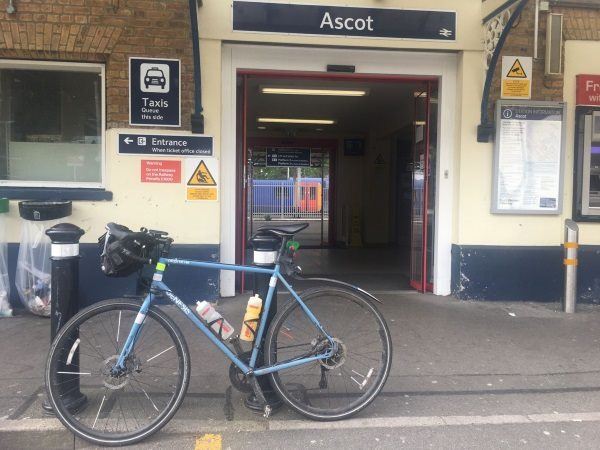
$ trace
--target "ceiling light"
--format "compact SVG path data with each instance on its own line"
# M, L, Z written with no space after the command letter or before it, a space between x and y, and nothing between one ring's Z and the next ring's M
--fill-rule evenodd
M343 89L328 89L306 88L269 87L261 87L261 93L266 94L300 95L327 96L344 96L359 97L367 95L367 90Z
M268 128L265 126L258 126L257 128L260 130L265 130Z
M258 118L258 123L278 123L301 124L305 124L326 125L330 125L335 124L335 120L323 119L305 119L283 118Z
M426 98L427 96L427 92L425 91L415 91L414 93L414 97L417 98Z
M425 121L415 121L414 124L416 126L422 126L426 125L427 122Z

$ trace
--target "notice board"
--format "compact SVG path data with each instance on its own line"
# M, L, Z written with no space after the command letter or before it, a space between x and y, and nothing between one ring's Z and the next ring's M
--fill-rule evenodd
M496 132L493 173L492 213L505 214L559 214L562 208L563 168L565 137L566 103L550 102L502 100L497 103L496 114Z

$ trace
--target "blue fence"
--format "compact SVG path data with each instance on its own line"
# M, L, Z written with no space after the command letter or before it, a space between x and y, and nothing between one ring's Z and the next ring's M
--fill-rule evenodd
M252 212L253 218L258 219L268 216L272 218L293 218L318 219L322 216L328 218L329 206L329 179L307 178L291 179L281 180L253 180L249 195L248 202Z

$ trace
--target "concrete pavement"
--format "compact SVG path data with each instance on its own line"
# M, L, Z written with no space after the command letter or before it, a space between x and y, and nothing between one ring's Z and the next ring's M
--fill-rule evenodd
M248 412L242 405L242 395L229 386L226 374L228 362L179 316L175 316L186 336L192 359L192 378L186 399L176 416L163 430L143 444L143 448L194 448L206 433L220 434L223 448L298 448L344 446L351 448L396 448L403 445L409 448L507 448L525 446L531 448L597 448L600 411L600 307L582 306L576 315L564 315L554 304L466 302L406 292L380 295L384 303L380 308L388 320L394 342L394 359L392 372L384 391L372 405L353 419L325 424L306 420L285 408L267 420ZM0 321L0 447L5 448L89 448L86 444L74 439L56 419L43 417L40 407L43 396L43 365L48 346L49 322L45 319L24 316ZM219 308L232 324L240 324L246 300L245 296L222 300Z

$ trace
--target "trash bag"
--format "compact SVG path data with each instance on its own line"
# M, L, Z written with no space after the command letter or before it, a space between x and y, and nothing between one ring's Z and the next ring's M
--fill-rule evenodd
M55 225L58 221L42 221L38 222L28 221L22 221L21 237L18 256L15 283L20 300L29 311L37 315L50 317L51 272L51 242L45 233L47 229Z
M8 211L8 200L4 199L0 199L0 317L7 317L12 316L12 310L9 302L10 292L10 286L8 274L7 253L6 230L6 220L5 216Z
M50 304L51 288L51 240L46 234L46 230L57 224L58 220L71 215L72 211L72 203L68 201L21 201L19 205L19 213L22 219L21 238L18 257L15 283L19 297L24 306L31 312L38 315L49 317L51 308Z

